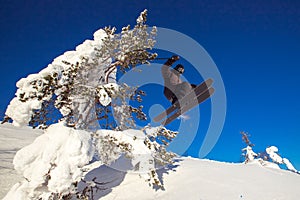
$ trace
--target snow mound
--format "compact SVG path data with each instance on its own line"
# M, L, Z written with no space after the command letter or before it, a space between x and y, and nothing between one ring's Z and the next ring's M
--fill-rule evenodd
M81 167L85 166L91 160L94 153L91 136L88 132L84 131L76 130L66 127L62 124L54 124L47 129L44 134L36 138L34 142L17 152L13 162L15 169L22 174L27 181L23 181L22 184L18 184L14 186L15 192L9 195L7 199L26 199L27 197L36 198L36 194L33 190L37 188L41 188L40 196L43 192L44 194L59 193L63 194L68 192L73 183L80 180L82 176L82 172ZM28 194L28 191L33 192Z
M1 124L0 127L0 188L1 186L0 195L0 199L2 199L9 189L16 183L22 179L21 175L17 173L13 166L13 159L17 151L29 144L33 142L34 139L43 133L41 130L32 130L32 128L27 127L17 128L9 124Z

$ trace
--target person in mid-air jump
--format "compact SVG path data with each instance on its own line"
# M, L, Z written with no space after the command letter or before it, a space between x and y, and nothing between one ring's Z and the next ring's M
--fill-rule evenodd
M172 57L167 60L161 68L161 72L164 79L164 85L165 83L164 90L164 94L167 99L173 104L182 98L193 89L196 85L188 83L189 82L183 82L180 77L184 72L184 66L180 64L176 65L174 68L170 68L176 61L180 59L180 57L176 55L173 55Z

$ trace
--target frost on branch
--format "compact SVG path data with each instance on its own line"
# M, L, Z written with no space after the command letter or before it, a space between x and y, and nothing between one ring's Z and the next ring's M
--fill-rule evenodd
M146 161L147 161L146 164L148 164L148 168L145 169L147 173L145 177L149 182L152 185L159 188L164 188L162 183L161 182L158 178L158 176L154 167L158 168L160 167L164 167L167 165L173 164L173 160L176 155L172 152L168 152L166 149L171 141L177 136L178 132L171 131L167 129L164 127L159 127L153 128L149 127L145 127L144 130L143 130L146 136L144 142L148 149L152 152L150 157L148 157ZM152 165L150 164L153 163Z
M101 49L96 49L97 53L106 57L110 57L116 60L116 65L112 65L108 70L108 72L114 69L118 65L120 66L120 70L125 72L129 67L135 67L140 64L145 64L157 57L157 53L151 53L146 50L151 50L155 43L155 38L157 30L154 26L150 32L148 30L148 26L145 25L147 13L147 9L146 11L142 12L137 21L137 26L136 24L132 30L129 25L123 28L121 34L114 34L116 30L115 28L106 27L105 29L107 36Z
M132 106L127 103L127 100L135 100L139 102L141 102L141 95L144 96L145 94L144 92L133 87L129 87L128 85L124 84L123 84L118 93L115 95L113 103L114 118L118 123L118 127L117 125L116 130L125 130L131 128L135 128L135 122L134 117L137 119L142 120L146 120L147 118L143 111L142 110L143 106L142 105L137 108L136 108Z
M93 137L96 139L96 150L101 161L108 165L116 162L122 156L130 160L132 167L130 170L132 170L138 173L154 187L164 188L156 172L157 168L161 168L173 163L173 159L177 155L166 150L169 143L175 138L178 133L168 130L164 127L153 127L147 126L142 130L126 129L128 130L121 131L101 130L97 131ZM126 171L129 169L119 169L117 169Z

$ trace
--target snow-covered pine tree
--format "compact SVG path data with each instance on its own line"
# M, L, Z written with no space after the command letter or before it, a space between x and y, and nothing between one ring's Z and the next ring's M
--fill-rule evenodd
M254 160L258 155L254 152L252 148L254 146L253 142L252 144L249 138L251 136L246 132L245 131L241 131L240 133L242 136L242 140L244 141L247 146L248 147L243 148L242 150L243 154L242 154L245 158L244 164L245 162L245 164Z
M137 23L132 30L129 26L123 28L121 33L115 34L116 28L109 28L101 29L94 33L94 40L87 40L82 44L76 47L76 51L69 51L58 57L47 67L37 74L32 74L16 83L18 88L15 98L11 102L6 111L6 118L12 118L14 125L24 125L31 124L37 126L44 125L48 125L49 121L46 116L49 109L53 105L59 110L67 125L73 125L77 128L86 129L97 119L97 110L95 110L95 103L100 102L103 107L108 106L111 102L111 98L121 97L125 94L128 87L122 88L116 84L115 75L117 67L122 71L153 60L157 54L150 52L155 42L156 29L154 26L150 32L146 23L147 10L145 10L137 20ZM136 109L131 107L130 112L140 112L140 109ZM118 93L122 90L122 94Z
M246 164L249 162L258 161L261 165L266 167L280 169L280 165L284 164L288 170L293 171L291 172L299 173L294 167L290 161L286 158L282 158L278 153L278 147L274 146L267 147L265 151L258 154L254 152L252 148L254 145L250 140L249 138L250 136L247 132L243 131L241 132L240 132L242 136L242 140L247 144L247 147L246 147L241 150L245 153L241 154L245 157L245 159L244 163Z
M30 125L45 128L45 133L37 138L33 143L18 151L14 159L14 166L24 177L23 182L15 185L5 199L64 199L81 194L76 185L89 182L89 186L98 184L83 180L87 171L86 167L96 155L102 163L108 165L124 155L131 160L135 170L141 174L149 181L150 185L163 187L156 173L156 167L171 164L175 154L166 151L167 144L176 136L177 132L170 131L162 127L146 127L142 130L134 130L135 123L132 114L136 113L136 118L145 119L145 115L142 110L142 106L136 108L128 105L126 99L131 98L140 101L142 93L126 85L118 85L116 79L117 70L125 72L129 69L153 60L158 54L150 52L155 43L156 27L149 30L146 24L147 10L144 10L137 19L137 23L131 30L130 26L124 27L120 33L116 33L116 28L107 27L94 32L94 40L86 40L73 51L69 51L58 57L44 69L36 74L32 74L18 81L16 95L11 101L7 109L5 121L9 119L17 126ZM107 120L111 112L110 108L114 110L114 118L118 121L117 127L106 123L105 129L99 127L98 120L103 119ZM59 110L54 115L51 110ZM53 116L58 117L57 121L53 120ZM83 197L86 192L82 191Z

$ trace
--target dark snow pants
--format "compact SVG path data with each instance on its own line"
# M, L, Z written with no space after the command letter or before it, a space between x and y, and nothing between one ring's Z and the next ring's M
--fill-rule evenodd
M173 96L171 100L172 104L173 104L177 101L181 99L186 95L192 90L192 87L190 83L186 82L182 82L182 83L176 85L173 92Z

